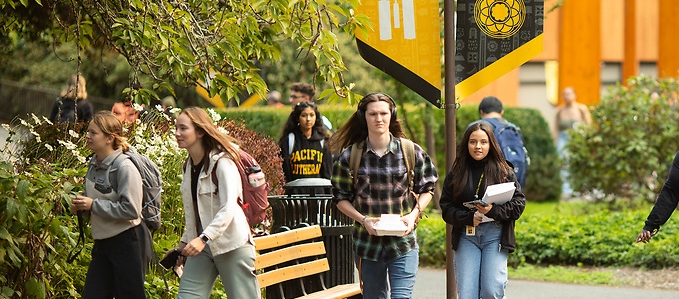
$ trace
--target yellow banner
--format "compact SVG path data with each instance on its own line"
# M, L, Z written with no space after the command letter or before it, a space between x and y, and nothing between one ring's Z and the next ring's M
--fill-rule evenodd
M366 15L372 23L372 29L368 31L367 36L360 32L356 33L357 43L361 56L368 62L393 77L419 94L429 101L440 107L441 72L442 68L441 49L440 21L438 0L372 0L362 2L356 9L356 13Z

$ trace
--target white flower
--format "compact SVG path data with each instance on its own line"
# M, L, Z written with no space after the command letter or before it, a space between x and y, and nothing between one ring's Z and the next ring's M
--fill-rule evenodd
M164 112L164 108L163 110L162 105L156 105L155 108L156 109L160 112Z
M226 134L228 135L228 131L223 127L220 126L216 128L221 132L221 133Z
M73 130L69 130L69 134L73 137L75 138L79 138L80 137L78 133Z
M7 124L2 124L2 126L5 130L10 131L11 131L11 129L9 125Z
M213 110L212 108L208 108L207 111L211 118L215 123L220 121L221 119L221 115L220 115Z
M69 141L57 140L57 142L67 148L67 149L72 151L76 149L77 147L76 145Z
M43 145L51 152L52 150L53 152L53 147L50 145L46 143L46 144Z
M32 119L33 119L35 124L37 125L41 124L41 122L39 118L34 114L31 114Z
M77 158L80 163L85 163L87 162L86 158L81 155L78 155Z
M133 103L132 105L135 111L140 111L144 110L144 107L136 103Z

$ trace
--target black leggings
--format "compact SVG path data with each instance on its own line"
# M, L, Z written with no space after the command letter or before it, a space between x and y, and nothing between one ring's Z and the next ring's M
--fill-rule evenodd
M101 299L122 298L139 299L146 298L144 284L145 279L140 242L145 232L141 224L110 238L94 241L92 252L92 257L85 282L84 299Z

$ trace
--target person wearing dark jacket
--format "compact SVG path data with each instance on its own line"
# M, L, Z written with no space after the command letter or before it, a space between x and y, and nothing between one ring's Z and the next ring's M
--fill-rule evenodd
M440 201L444 221L453 226L451 247L455 252L455 274L459 299L496 298L505 298L505 289L507 282L507 262L508 254L514 251L516 246L514 230L515 222L522 214L527 202L511 166L505 161L491 126L483 121L471 124L466 130L464 136L457 149L457 156L452 168L446 177ZM463 203L483 198L487 186L513 181L515 188L512 198L508 202L501 204L474 205L473 209L465 207Z
M679 150L675 155L673 162L670 168L668 177L663 186L652 210L649 215L642 230L637 237L636 242L642 242L646 243L650 241L652 237L657 233L660 227L665 224L679 203Z
M279 141L279 145L281 149L281 156L283 159L283 168L286 182L290 182L297 179L304 178L321 178L330 179L332 172L332 155L325 142L328 137L322 121L321 115L316 106L313 102L299 102L295 106L288 118Z
M59 97L55 101L52 108L49 119L52 123L75 122L89 122L92 118L94 113L94 109L92 105L87 99L86 82L83 76L71 75L69 78L65 87L61 92Z

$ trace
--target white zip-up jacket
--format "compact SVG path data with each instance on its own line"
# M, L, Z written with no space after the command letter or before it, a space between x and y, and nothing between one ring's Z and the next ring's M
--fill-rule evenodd
M211 240L208 244L213 256L229 252L242 246L248 242L253 243L249 226L243 211L238 203L238 198L242 196L242 187L240 175L234 161L223 152L212 151L209 156L207 171L201 171L198 180L197 190L198 212L203 228L203 233L208 236ZM191 163L188 163L184 170L182 183L180 189L182 193L186 225L181 241L187 243L197 237L194 207L191 194ZM216 161L221 158L217 166L216 173L218 184L218 194L215 193L216 187L213 183L211 175Z

